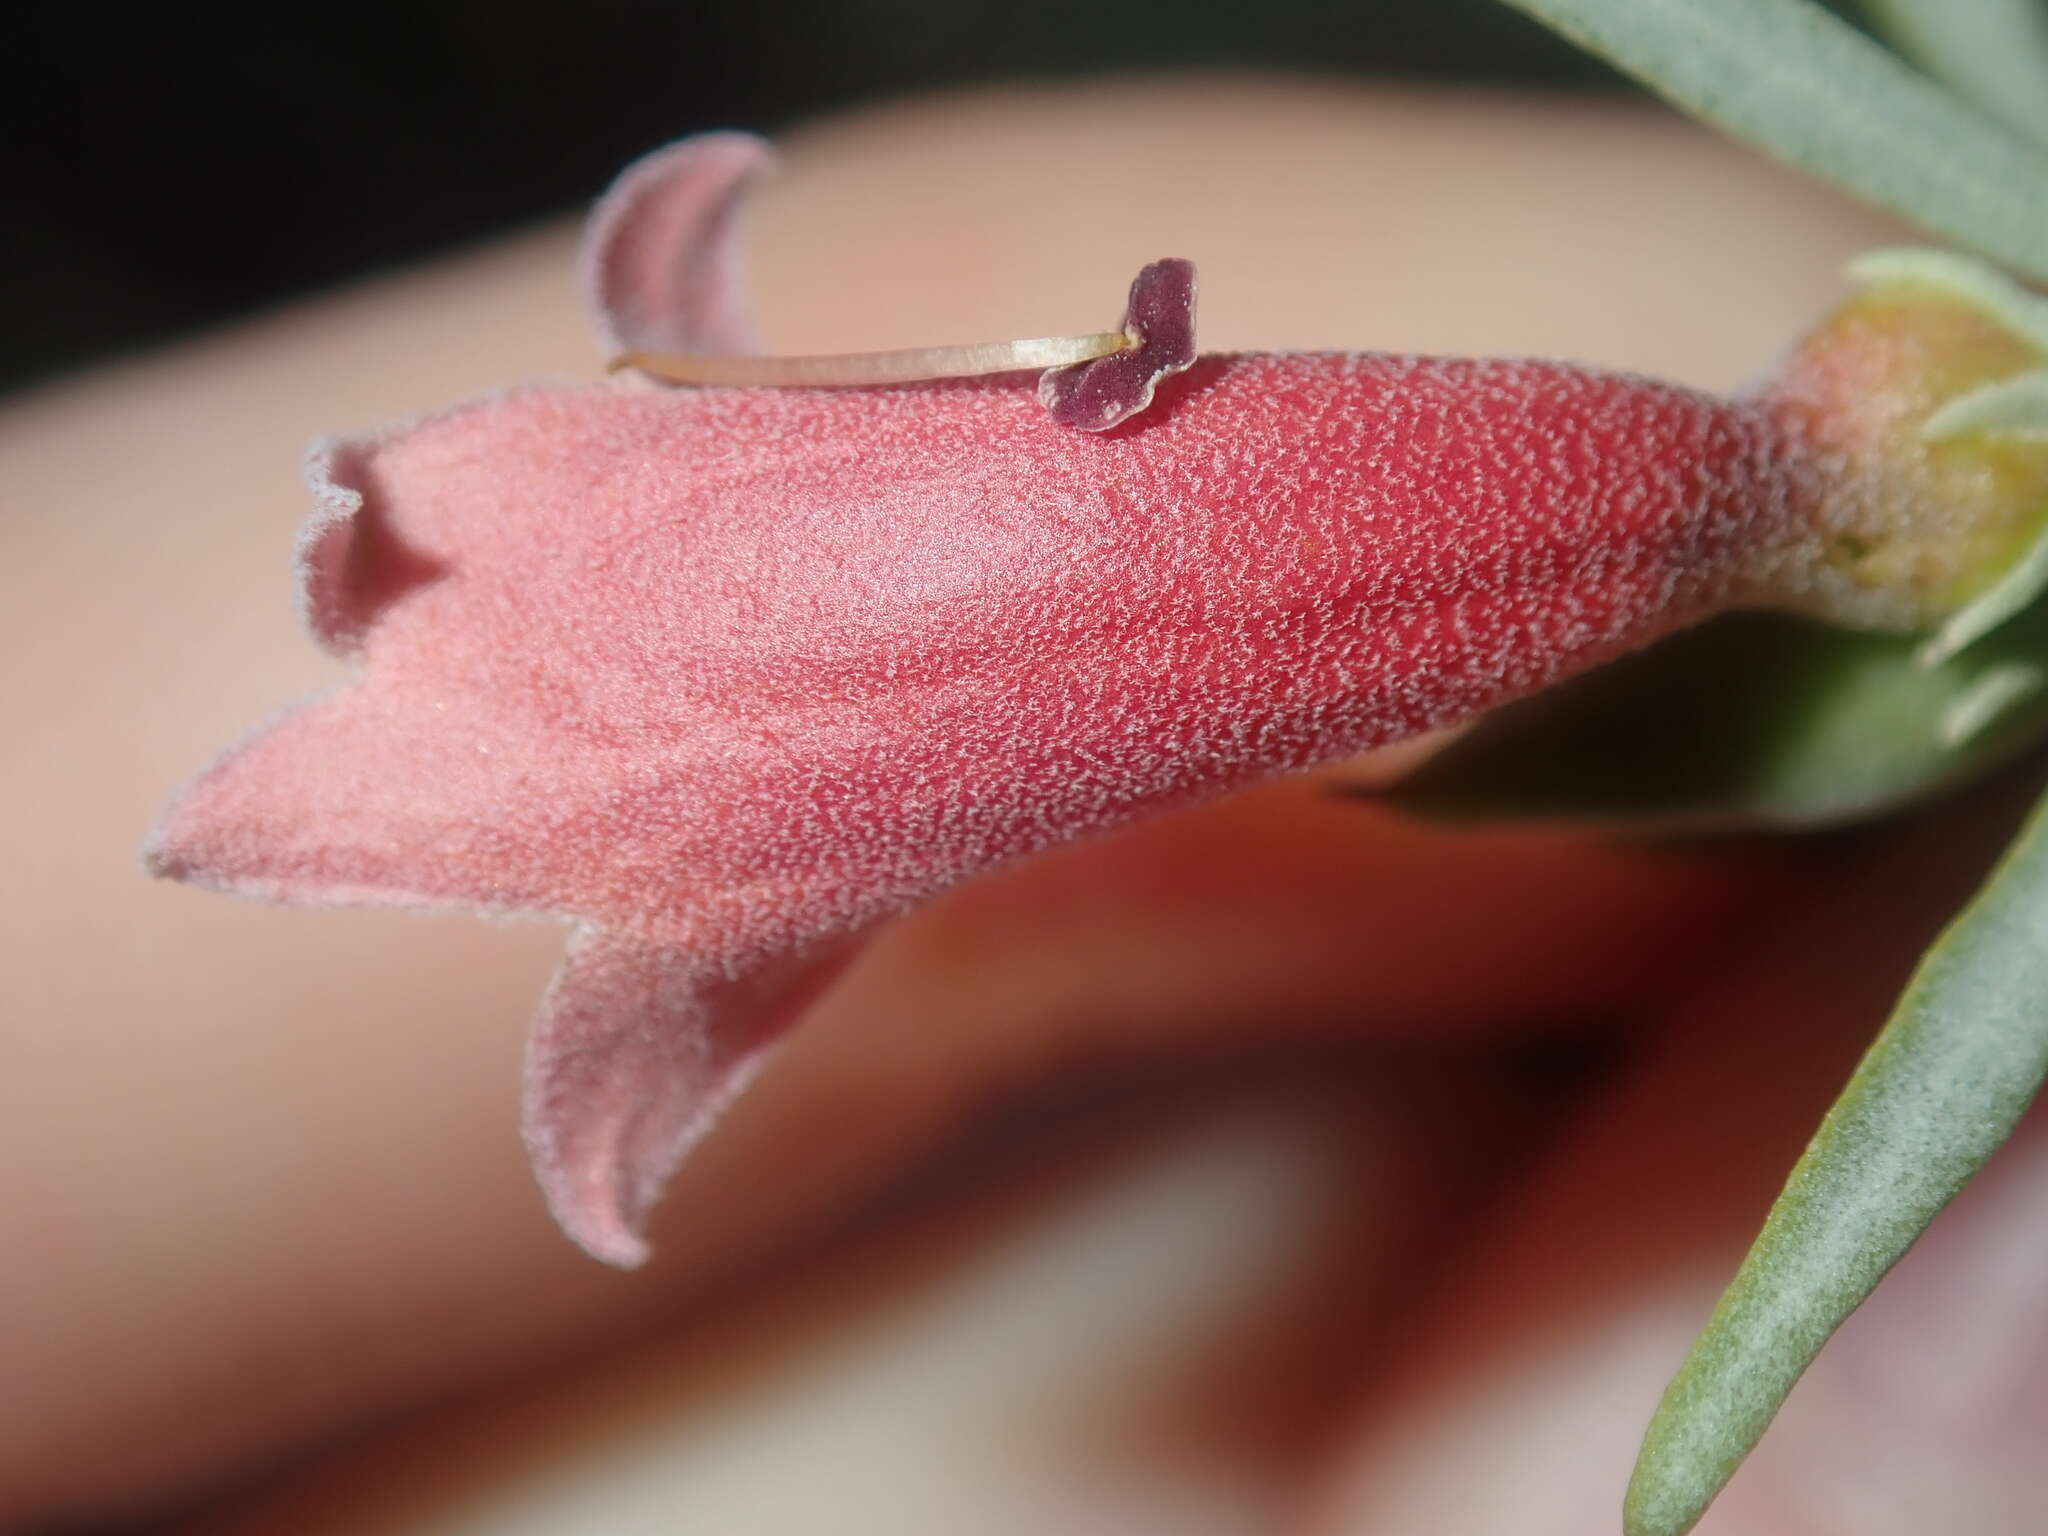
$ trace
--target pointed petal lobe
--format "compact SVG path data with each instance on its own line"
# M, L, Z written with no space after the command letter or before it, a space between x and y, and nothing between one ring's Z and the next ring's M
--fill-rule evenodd
M756 350L738 260L737 209L745 184L772 160L764 141L742 133L713 133L689 138L647 155L623 172L593 211L581 259L582 282L604 352L750 352Z
M635 1267L648 1257L642 1223L670 1173L752 1076L788 1022L837 969L843 946L813 961L786 959L733 980L715 958L695 949L587 926L579 929L538 1017L528 1049L523 1111L524 1135L549 1206L565 1230L592 1255L621 1267Z

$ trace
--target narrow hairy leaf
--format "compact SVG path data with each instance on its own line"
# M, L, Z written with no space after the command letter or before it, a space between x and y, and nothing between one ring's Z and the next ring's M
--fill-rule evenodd
M2006 126L1909 67L1877 43L1808 0L1506 0L1629 73L1686 111L1806 171L2038 280L2048 281L2048 157Z
M1899 1005L1793 1171L1755 1244L1662 1400L1649 1427L1624 1508L1627 1536L1680 1536L1691 1528L1763 1432L1794 1383L1827 1339L2012 1130L2048 1073L2048 802L2043 803L1982 891L1925 957Z
M2048 7L2039 0L1865 0L1864 8L1887 38L1936 77L2030 136L2048 145Z

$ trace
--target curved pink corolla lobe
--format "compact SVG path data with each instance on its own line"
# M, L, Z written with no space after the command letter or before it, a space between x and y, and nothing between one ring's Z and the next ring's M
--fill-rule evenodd
M738 206L745 187L773 158L764 141L742 133L710 133L686 139L644 156L620 175L592 212L580 260L582 284L603 352L745 352L754 349L753 331L744 309L737 234Z
M526 1131L553 1208L570 1232L601 1258L637 1261L639 1220L661 1179L790 1018L824 966L871 926L975 872L1075 835L1463 718L1650 640L1804 564L1814 541L1815 472L1766 410L1638 380L1539 363L1256 354L1207 359L1164 388L1142 431L1093 436L1064 429L1015 381L858 390L665 392L608 386L523 389L331 453L305 577L314 622L361 654L361 679L288 717L208 769L166 818L149 854L159 871L280 899L450 903L572 917L581 933L534 1034Z
M648 1251L640 1232L647 1211L685 1151L744 1087L779 1032L838 970L847 946L765 960L738 978L723 973L715 956L647 934L580 926L536 1021L527 1065L522 1118L532 1165L564 1225L591 1254L625 1268L644 1262Z
M1193 262L1170 257L1147 265L1132 282L1122 328L1137 344L1110 356L1046 371L1039 380L1039 399L1052 418L1062 425L1088 431L1106 431L1148 408L1161 380L1188 369L1196 360L1195 319L1196 276Z
M372 463L379 436L359 438L321 438L310 445L305 462L305 473L315 510L300 530L295 553L300 620L329 653L346 658L356 654L372 619L404 591L437 578L444 570L433 558L398 542L381 511Z

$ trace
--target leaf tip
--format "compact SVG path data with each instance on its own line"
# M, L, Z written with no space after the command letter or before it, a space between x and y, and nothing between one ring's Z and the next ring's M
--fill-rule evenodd
M1719 1490L1719 1483L1703 1489L1691 1469L1655 1440L1655 1428L1640 1454L1623 1500L1622 1519L1623 1536L1685 1536L1692 1531Z

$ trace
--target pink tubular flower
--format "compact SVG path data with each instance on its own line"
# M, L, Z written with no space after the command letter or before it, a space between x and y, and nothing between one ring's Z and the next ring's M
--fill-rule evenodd
M301 603L320 643L360 662L360 677L264 728L202 773L170 810L147 851L156 872L283 901L459 906L570 919L575 934L533 1032L524 1105L527 1140L554 1213L589 1252L622 1265L644 1257L639 1225L666 1175L864 933L952 883L1046 845L1475 715L1733 604L1777 603L1894 622L1916 618L1912 597L1859 585L1835 554L1843 527L1882 530L1902 515L1849 454L1812 451L1809 413L1550 363L1316 354L1210 356L1159 384L1151 406L1108 432L1082 432L1051 420L1031 376L858 388L669 390L640 381L522 388L368 438L324 442L310 459L316 509L300 543ZM641 162L598 209L585 267L611 344L652 351L745 346L730 232L733 198L762 151L729 134L690 141Z

